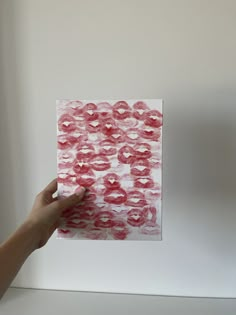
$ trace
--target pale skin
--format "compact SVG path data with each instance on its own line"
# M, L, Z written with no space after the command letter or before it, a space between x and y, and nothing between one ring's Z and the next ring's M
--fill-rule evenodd
M63 211L64 210L79 203L84 196L85 188L82 187L79 192L64 199L59 200L53 196L57 189L57 181L54 180L46 186L36 197L31 211L25 221L4 243L0 245L0 300L3 295L30 254L39 248L45 245L55 230L59 225L60 221L60 217Z

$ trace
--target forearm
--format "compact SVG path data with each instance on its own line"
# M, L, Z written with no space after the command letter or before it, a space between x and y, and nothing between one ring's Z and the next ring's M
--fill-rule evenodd
M15 277L17 273L29 255L37 248L38 236L38 232L34 225L27 221L22 225L21 225L13 235L5 242L0 246L0 299Z

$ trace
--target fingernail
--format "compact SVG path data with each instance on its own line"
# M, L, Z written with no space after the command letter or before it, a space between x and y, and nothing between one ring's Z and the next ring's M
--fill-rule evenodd
M80 188L75 194L79 196L80 195L84 193L86 189L85 187L80 187Z

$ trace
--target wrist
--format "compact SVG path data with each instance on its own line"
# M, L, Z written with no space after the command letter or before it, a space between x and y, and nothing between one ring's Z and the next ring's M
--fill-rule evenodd
M19 232L25 235L26 239L26 246L29 252L29 254L35 250L38 249L41 235L39 225L35 222L29 219L27 219L21 226L19 229Z

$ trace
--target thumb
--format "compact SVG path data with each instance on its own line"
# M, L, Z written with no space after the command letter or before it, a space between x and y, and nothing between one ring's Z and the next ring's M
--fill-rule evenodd
M64 210L77 204L81 201L84 196L85 190L87 190L83 187L81 187L79 191L72 195L68 197L61 200L58 200L54 203L57 208L57 210L63 211Z

